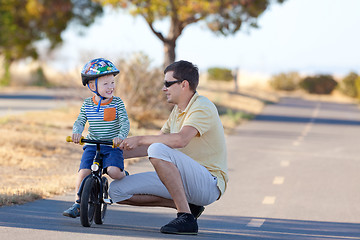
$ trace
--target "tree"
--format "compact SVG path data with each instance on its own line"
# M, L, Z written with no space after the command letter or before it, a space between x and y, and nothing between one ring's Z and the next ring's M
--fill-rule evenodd
M139 15L145 19L151 30L164 44L164 64L165 66L175 61L176 56L175 54L176 42L182 33L186 26L201 21L205 21L211 31L225 36L236 33L242 27L244 23L251 27L257 27L257 19L270 5L274 1L281 3L286 0L196 0L93 0L105 4L110 4L115 7L127 8L134 16ZM169 19L170 23L170 27L167 36L155 29L154 24L157 20L162 20Z
M358 94L356 86L356 82L359 77L359 75L358 74L354 72L351 72L343 78L339 85L339 90L344 94L353 98L358 96Z
M8 85L10 82L10 66L14 61L30 57L35 59L39 56L35 45L39 40L48 39L50 44L50 50L53 49L62 42L61 33L66 29L70 22L88 26L92 23L97 15L101 14L103 10L101 5L90 0L0 0L0 54L4 59L4 67L5 73L3 77L0 81L1 85Z

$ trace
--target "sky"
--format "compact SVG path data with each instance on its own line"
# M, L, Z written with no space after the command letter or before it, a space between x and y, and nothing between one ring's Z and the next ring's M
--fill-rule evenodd
M195 63L202 72L211 67L238 68L242 71L270 74L294 71L305 74L322 74L345 75L351 71L360 72L360 0L288 0L283 4L273 4L258 20L259 29L244 29L231 36L225 37L216 35L208 29L203 22L187 26L177 41L176 60L187 60ZM63 33L64 44L52 55L55 68L68 69L81 66L90 58L104 57L114 61L121 57L128 57L135 52L143 52L151 58L153 66L161 66L163 59L163 44L150 30L144 20L140 17L133 17L125 11L107 9L102 17L97 19L95 23L89 28L84 29L84 34L78 35L79 30L73 26ZM160 22L155 25L166 35L168 27L168 22Z

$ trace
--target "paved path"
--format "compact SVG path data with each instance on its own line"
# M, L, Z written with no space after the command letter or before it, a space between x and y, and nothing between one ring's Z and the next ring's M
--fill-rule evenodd
M283 98L278 104L268 105L262 114L254 120L240 126L234 135L227 137L230 182L228 190L222 199L207 207L204 213L199 219L199 234L193 239L360 239L360 159L359 155L360 113L359 108L354 105L306 101L295 98ZM78 219L69 219L62 216L61 212L71 204L72 194L17 206L0 208L0 239L177 239L188 239L188 236L178 236L160 234L158 229L176 215L173 209L135 207L115 205L109 207L105 225L96 225L90 228L82 228ZM131 166L128 170L132 173L151 170L151 166L145 161Z
M9 89L11 90L3 91L5 90L0 91L0 117L11 115L22 114L26 112L35 111L40 111L67 106L69 103L76 102L80 105L83 99L83 95L82 90L77 92L66 89L23 89L25 90Z

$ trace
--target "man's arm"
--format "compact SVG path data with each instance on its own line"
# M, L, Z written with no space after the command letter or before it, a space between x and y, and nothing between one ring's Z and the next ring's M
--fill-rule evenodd
M148 145L142 145L144 146L140 146L134 149L128 150L123 150L123 155L124 159L139 157L143 157L147 156L147 153Z
M125 150L124 148L124 144L123 144L119 146L123 151L123 155L124 159L140 157L143 157L147 156L147 150L149 146L150 145L143 145L136 148ZM163 134L160 130L159 135Z
M162 143L172 148L182 148L186 146L190 141L190 140L198 134L198 130L195 128L191 126L184 126L179 133L162 134L158 135L139 136L131 137L126 139L121 143L120 148L126 150L130 150L134 149L134 150L140 146L148 146L153 143Z

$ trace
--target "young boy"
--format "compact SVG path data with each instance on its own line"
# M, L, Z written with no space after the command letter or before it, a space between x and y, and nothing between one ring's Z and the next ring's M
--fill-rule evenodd
M88 87L95 95L86 99L81 107L79 115L73 126L73 130L72 139L74 143L79 143L85 125L88 120L89 123L89 133L86 138L94 140L112 141L117 146L126 138L129 132L129 122L126 110L123 102L120 98L113 95L115 87L115 76L120 72L110 61L102 58L98 58L90 61L85 65L81 73L83 85ZM118 148L113 148L110 146L105 145L100 148L103 155L103 167L111 178L119 180L126 176L124 169L124 161L122 151ZM85 144L84 149L76 182L76 193L78 192L81 183L84 178L91 173L90 168L94 158L96 150L96 145L92 144ZM74 218L80 216L80 206L78 202L78 197L75 193L75 202L70 208L63 212L63 215Z

